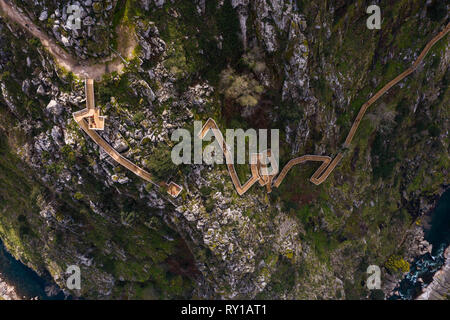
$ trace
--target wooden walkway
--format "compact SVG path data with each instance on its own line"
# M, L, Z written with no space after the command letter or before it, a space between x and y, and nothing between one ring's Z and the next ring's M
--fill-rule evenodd
M96 131L90 129L86 119L93 116L98 116L98 111L95 107L94 100L93 78L100 78L103 74L113 71L121 71L124 67L119 58L93 65L82 65L56 44L56 42L42 31L24 14L17 9L7 0L0 0L0 13L18 24L34 36L40 39L43 45L54 57L57 63L78 76L89 78L86 83L86 94L87 108L73 114L74 119L87 134L111 157L129 170L155 186L166 188L169 194L175 197L182 191L182 187L172 182L168 183L155 183L151 174L126 159L106 142ZM318 185L324 182L340 162L344 155L340 151L332 161L330 156L306 155L290 160L276 178L274 174L270 175L264 170L262 158L263 154L251 155L252 160L256 160L256 164L251 165L252 176L245 184L241 184L235 170L231 153L223 138L222 134L214 121L209 118L199 136L204 137L208 130L212 130L222 149L227 160L227 167L233 183L239 195L242 195L250 189L252 185L258 182L270 192L272 187L279 187L282 182L292 167L309 161L322 163L309 180L313 183ZM392 87L414 72L436 42L442 39L450 30L450 23L427 44L411 67L406 70L388 83L367 101L361 108L350 130L343 146L345 148L349 147L364 116L370 106Z
M73 113L73 118L80 126L86 134L88 134L93 141L98 145L112 158L121 165L138 176L157 187L166 189L169 194L173 197L177 197L181 192L183 188L175 183L174 182L166 183L164 182L156 183L152 175L148 172L130 161L124 157L111 146L95 131L90 129L86 120L88 117L92 116L95 108L94 95L94 83L93 79L86 79L86 109Z
M327 156L311 155L306 155L290 160L285 166L277 177L273 175L266 176L258 169L258 165L252 165L252 177L242 186L240 182L235 170L229 149L224 140L221 132L214 120L208 119L199 135L202 139L210 129L219 143L221 145L227 161L227 167L233 183L239 195L242 195L250 189L253 184L259 181L261 186L266 186L269 193L272 187L279 187L288 173L294 166L308 162L322 162L321 166L317 169L309 180L317 186L324 182L340 162L344 156L341 151L333 158ZM450 32L450 23L448 23L444 29L437 35L433 39L429 41L411 67L406 70L388 83L371 97L361 108L352 126L343 146L345 148L349 147L363 118L369 107L373 104L390 89L401 81L415 71L433 46L440 40ZM261 153L253 156L262 157Z

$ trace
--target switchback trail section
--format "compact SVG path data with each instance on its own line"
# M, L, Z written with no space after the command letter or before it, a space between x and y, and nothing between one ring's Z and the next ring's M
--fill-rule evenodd
M224 140L221 132L214 120L208 119L199 135L202 139L210 129L211 130L222 149L227 161L227 167L233 183L239 195L241 195L248 191L253 184L259 181L261 186L266 186L269 193L271 192L271 187L279 187L285 177L292 167L309 161L322 162L321 166L315 171L310 180L314 185L319 185L324 182L340 162L345 155L340 151L333 159L327 156L311 155L305 155L293 159L289 161L278 176L265 174L260 169L260 174L252 164L252 177L242 186L240 182L235 170L229 149ZM416 70L435 43L447 35L450 30L450 23L448 23L444 29L431 40L427 44L413 64L413 65L400 74L388 83L371 97L361 108L352 126L343 146L345 148L349 147L354 137L362 119L370 106L372 105L390 89ZM261 169L261 163L260 158L263 154L255 154L257 162L257 166Z

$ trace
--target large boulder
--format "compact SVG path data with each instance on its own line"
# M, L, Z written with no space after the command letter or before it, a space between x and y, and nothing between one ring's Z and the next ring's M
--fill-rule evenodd
M62 113L64 108L58 102L54 100L51 100L47 106L46 108L47 112L48 112L56 116L60 116Z

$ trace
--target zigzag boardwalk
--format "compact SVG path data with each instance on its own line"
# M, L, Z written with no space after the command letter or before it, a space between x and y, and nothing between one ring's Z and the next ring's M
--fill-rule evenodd
M316 185L319 185L324 182L340 162L344 156L342 152L339 152L332 161L329 156L306 155L292 159L288 162L276 179L273 175L265 176L259 172L253 173L254 169L252 164L252 177L242 187L237 175L232 161L227 162L228 170L238 194L241 195L248 191L255 182L259 181L261 185L267 185L268 182L273 184L267 187L269 193L272 187L279 187L289 171L295 166L309 161L322 162L322 164L311 177L310 181ZM448 23L444 29L437 35L433 39L429 41L411 67L406 70L389 82L369 99L361 108L352 126L343 146L345 148L349 147L359 126L361 121L368 109L373 104L390 89L416 70L419 65L423 60L435 43L442 39L450 30L450 23ZM223 147L223 151L228 161L228 151L222 135L213 119L209 119L205 125L200 135L202 137L206 134L208 130L212 130L216 138Z
M324 182L340 162L344 156L342 152L338 153L332 161L329 156L306 155L290 160L276 179L274 174L270 175L262 169L261 161L262 154L252 155L252 160L256 160L256 164L251 164L252 177L242 186L240 182L234 167L230 152L225 143L223 137L214 120L209 119L200 134L201 138L211 129L222 148L227 161L227 167L234 185L239 195L242 195L249 190L254 183L258 182L262 186L266 186L269 193L272 187L279 187L290 169L295 166L309 161L322 162L321 166L317 169L310 179L312 183L318 185ZM80 77L93 78L100 78L103 74L113 71L121 71L125 65L117 58L101 64L87 65L82 65L56 44L54 40L44 33L24 14L19 11L7 0L0 0L0 13L18 24L40 40L45 48L53 55L57 63ZM87 108L73 114L75 120L88 135L115 160L126 168L150 183L167 188L169 194L176 197L181 192L182 188L173 182L167 184L163 182L158 184L154 182L151 174L131 162L115 150L95 131L90 128L85 119L93 116L98 118L98 111L95 107L94 100L93 79L88 79L86 83L86 92ZM368 100L361 108L351 128L343 146L345 148L349 147L359 126L362 119L370 106L392 87L414 72L436 42L442 39L450 30L450 22L444 29L431 40L427 44L411 67L406 70L388 83Z

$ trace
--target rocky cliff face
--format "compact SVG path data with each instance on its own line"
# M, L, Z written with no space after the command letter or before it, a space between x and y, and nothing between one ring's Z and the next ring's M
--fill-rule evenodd
M20 298L17 294L14 287L8 284L0 278L0 300L19 300Z
M117 36L115 33L118 22L115 16L116 13L126 9L123 2L118 4L118 0L98 1L87 0L83 1L59 1L39 0L25 1L20 0L14 1L37 25L55 38L60 45L77 57L81 61L91 59L97 59L109 57L113 53L112 48L117 45ZM80 28L74 27L78 20L80 24Z
M395 87L370 109L340 165L323 185L316 186L308 182L317 165L307 164L292 170L281 186L269 195L256 185L243 197L237 195L224 165L173 165L170 159L171 134L177 127L192 129L193 121L214 117L222 128L278 128L281 133L281 165L302 154L336 155L361 105L382 86L412 64L425 44L448 22L448 16L440 1L379 2L383 12L382 30L366 29L366 1L322 3L283 0L159 1L83 1L83 29L76 34L64 32L66 2L42 1L16 1L28 14L80 61L107 57L118 39L136 38L138 45L123 74L107 74L96 86L96 102L107 117L107 128L102 136L129 159L151 171L160 180L174 179L186 189L178 200L172 201L117 165L80 131L70 114L84 107L83 82L57 66L40 44L8 20L0 19L0 149L2 156L0 162L0 237L15 256L40 273L48 272L64 289L67 265L80 265L83 276L82 290L71 294L100 298L168 298L177 297L301 299L366 298L369 293L364 284L368 264L381 265L384 275L398 279L402 273L387 261L394 256L410 262L422 244L406 240L420 223L420 216L431 208L448 183L448 82L449 52L448 37L439 42L415 73ZM250 174L248 165L236 166L242 182Z

